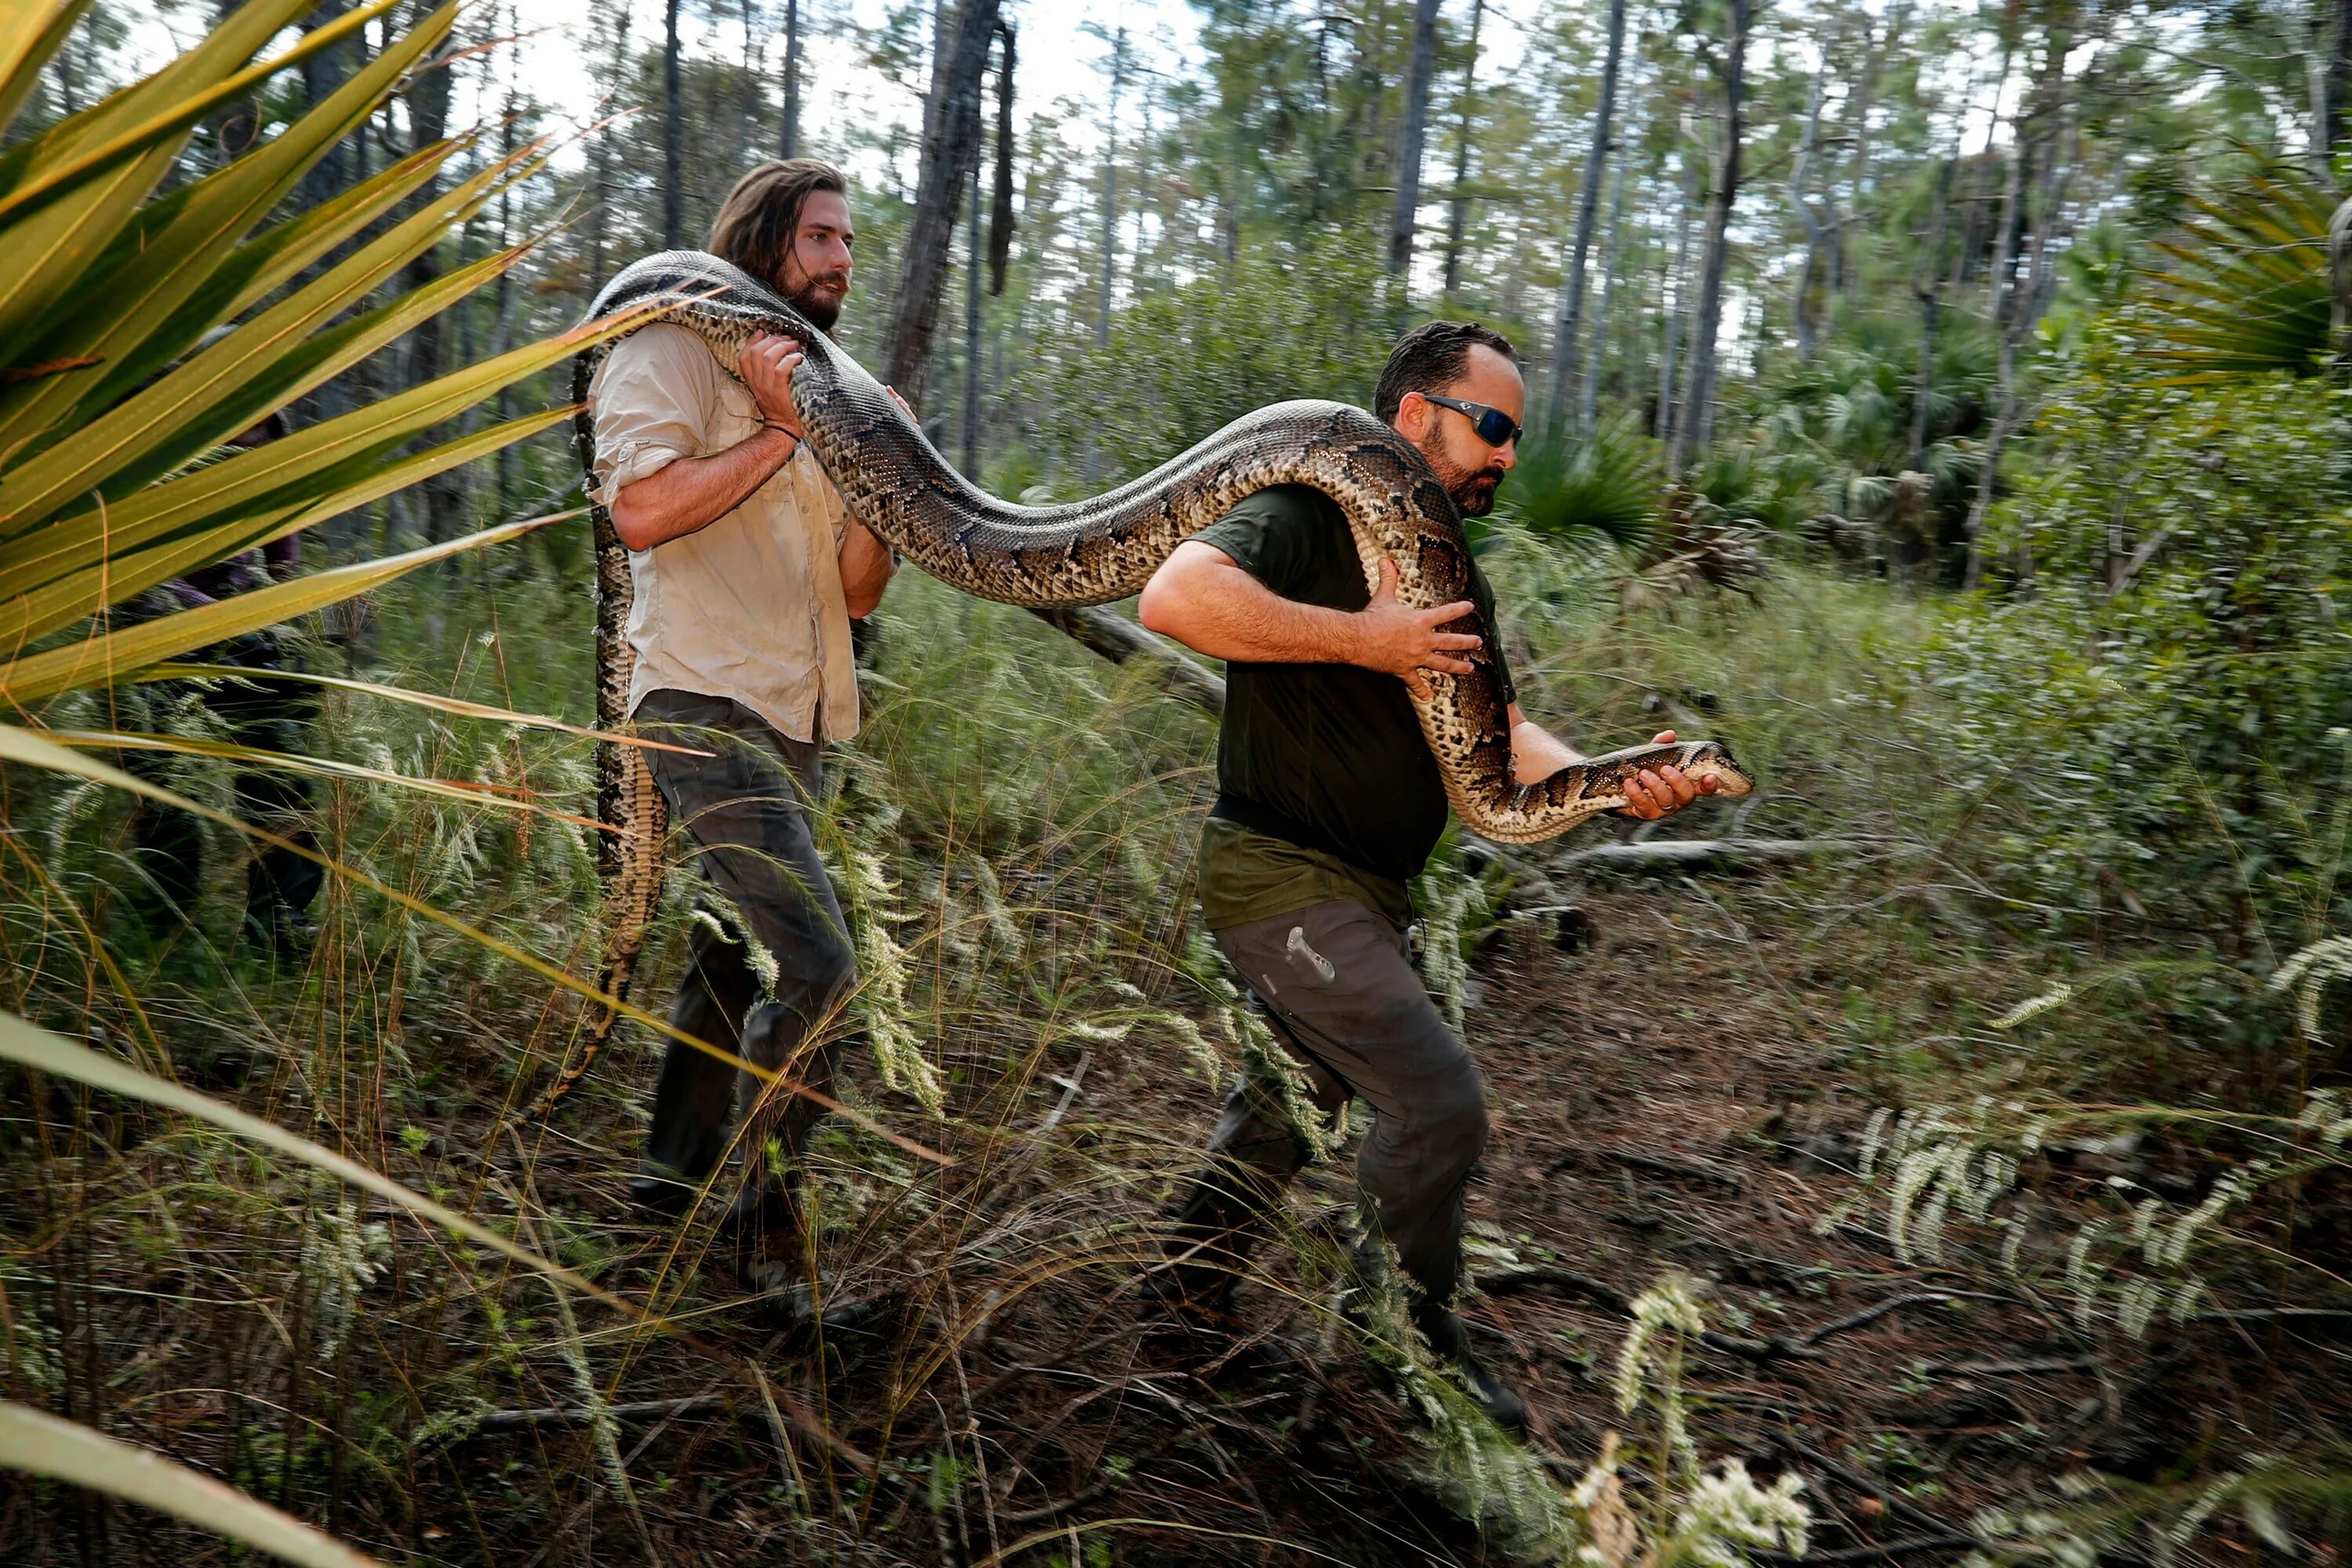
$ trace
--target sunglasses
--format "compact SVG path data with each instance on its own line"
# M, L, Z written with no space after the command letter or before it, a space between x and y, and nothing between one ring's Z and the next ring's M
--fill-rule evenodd
M1476 435L1488 446L1497 448L1523 440L1525 427L1516 423L1503 411L1490 406L1442 395L1423 393L1420 395L1431 404L1461 413L1472 419Z

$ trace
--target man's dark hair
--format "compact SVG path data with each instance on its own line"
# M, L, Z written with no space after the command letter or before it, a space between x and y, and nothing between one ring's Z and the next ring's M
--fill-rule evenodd
M782 261L790 255L806 200L813 192L824 191L846 195L846 179L835 166L819 160L804 158L765 162L740 179L720 205L708 241L709 250L765 282L781 283Z
M1501 333L1480 323L1432 321L1407 332L1393 347L1376 384L1373 412L1383 423L1392 423L1404 394L1440 391L1462 378L1471 346L1484 345L1516 363L1514 346Z

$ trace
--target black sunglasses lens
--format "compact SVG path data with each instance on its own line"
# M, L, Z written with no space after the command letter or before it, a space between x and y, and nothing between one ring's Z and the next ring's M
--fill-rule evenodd
M1477 416L1476 434L1490 447L1499 447L1517 439L1520 429L1504 412L1489 407Z

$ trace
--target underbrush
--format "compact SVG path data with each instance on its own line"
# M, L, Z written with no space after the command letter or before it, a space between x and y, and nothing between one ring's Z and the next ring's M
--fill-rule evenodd
M55 826L11 840L4 921L17 1005L30 1016L236 1100L464 1212L646 1309L635 1319L592 1307L288 1163L120 1102L12 1078L5 1230L5 1391L204 1468L394 1558L528 1562L606 1550L667 1560L689 1540L716 1559L981 1562L1034 1537L1069 1556L1067 1522L1124 1513L1141 1468L1174 1465L1230 1516L1230 1540L1122 1533L1106 1561L1241 1560L1268 1538L1371 1555L1421 1498L1459 1497L1478 1449L1367 1441L1382 1501L1340 1505L1298 1433L1412 1426L1397 1386L1321 1361L1341 1340L1331 1268L1345 1166L1310 1170L1286 1241L1262 1258L1249 1291L1277 1315L1252 1373L1214 1398L1135 1361L1126 1288L1253 1035L1190 905L1192 850L1212 788L1213 725L1028 616L960 597L908 574L877 616L865 732L840 754L824 839L857 912L866 988L841 1022L915 1058L849 1063L840 1095L866 1123L829 1120L812 1150L824 1328L814 1345L779 1331L737 1294L705 1211L676 1233L646 1226L625 1200L659 1041L634 1028L544 1128L512 1120L579 1037L579 1003L446 930L339 880L306 957L274 966L236 935L236 846L215 835L195 921L151 940L121 908L121 808L94 795L18 800L15 818ZM1486 549L1526 709L1592 752L1638 742L1663 727L1725 737L1767 787L1641 834L1625 826L1495 858L1440 852L1421 901L1450 917L1431 943L1474 1045L1543 999L1513 993L1479 956L1496 925L1573 901L1601 871L1573 858L1615 837L1811 841L1824 850L1763 873L1643 883L1680 935L1656 958L1780 990L1826 1123L1953 1100L1955 1082L2060 1097L2070 1010L1998 1026L2074 952L1983 841L1983 790L1940 739L1955 699L1920 673L1951 637L1952 613L1853 579L1786 564L1748 598L1700 592L1628 604L1611 563L1500 526ZM320 830L332 854L580 973L593 944L586 743L330 691L314 738L326 757L462 784L470 798L422 797L358 774L320 781ZM378 602L367 637L311 646L311 667L583 720L586 596L510 561L413 582ZM158 1554L174 1531L74 1494L43 1495L9 1517L31 1560ZM637 998L658 1012L677 975L693 892L680 869ZM1573 1438L1546 1485L1571 1487L1598 1454ZM1674 1461L1652 1500L1658 1542L1675 1539ZM226 780L198 763L178 782L226 805ZM1759 957L1765 940L1805 956L1787 975ZM425 650L396 668L373 649Z

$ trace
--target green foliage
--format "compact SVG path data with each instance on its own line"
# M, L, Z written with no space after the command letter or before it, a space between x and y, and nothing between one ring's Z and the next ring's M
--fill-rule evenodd
M2327 237L2329 219L2344 195L2316 180L2305 167L2282 159L2260 158L2245 176L2189 200L2179 237L2158 242L2171 265L2150 272L2147 357L2188 382L2207 382L2231 375L2270 371L2310 377L2324 370L2333 351Z
M1610 420L1585 438L1561 443L1537 441L1528 448L1501 495L1499 510L1538 536L1572 549L1604 542L1639 553L1660 530L1664 484L1661 446L1640 433L1628 420Z
M2352 474L2344 398L2320 382L2274 375L2193 387L2148 379L2128 329L2113 328L2048 403L2040 429L2042 460L1996 520L1994 555L2032 565L2032 594L1958 609L1922 672L1951 701L1935 721L1961 784L1990 802L1979 831L1994 854L2050 906L2085 908L2123 896L2165 930L2210 933L2233 959L2275 963L2272 944L2328 931L2336 848L2315 825L2319 799L2340 789L2347 758L2330 738L2352 702L2352 629L2344 619L2352 561Z
M1130 476L1163 461L1234 418L1272 402L1293 398L1331 398L1367 406L1391 342L1402 326L1402 296L1370 248L1336 237L1251 247L1231 267L1144 296L1116 315L1108 345L1097 349L1079 321L1037 357L1018 396L1034 434L1064 473L1083 474L1090 459L1104 479Z

